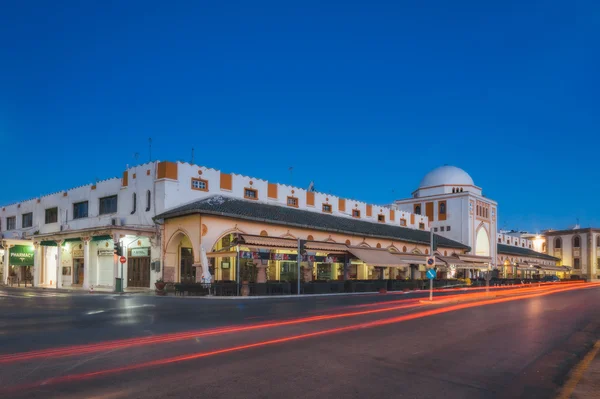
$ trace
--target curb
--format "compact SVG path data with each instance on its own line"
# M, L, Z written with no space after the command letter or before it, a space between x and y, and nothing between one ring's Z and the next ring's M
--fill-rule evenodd
M186 299L202 299L207 300L211 299L218 300L244 300L267 299L288 299L295 298L299 299L303 298L326 297L346 296L363 295L387 295L376 292L355 292L353 293L340 293L318 294L285 295L255 296L179 296L171 295L161 296L157 295L156 297ZM394 295L399 295L422 292L423 291L416 290L415 291L401 292L394 293Z

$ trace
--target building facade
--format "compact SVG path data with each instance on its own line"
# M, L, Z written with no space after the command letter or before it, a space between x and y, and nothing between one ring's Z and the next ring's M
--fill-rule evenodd
M122 176L4 206L0 210L0 231L2 235L2 282L31 280L32 285L55 287L115 288L120 280L124 287L151 288L156 279L163 278L168 281L222 281L239 279L239 255L259 258L269 268L267 278L279 280L293 275L291 258L298 253L297 240L307 241L309 261L303 268L312 270L312 279L337 279L342 269L346 278L419 278L424 274L424 258L430 255L430 238L433 233L439 244L437 255L440 266L451 266L469 270L468 276L475 276L492 267L506 275L519 276L519 265L528 261L529 273L550 272L559 260L552 253L544 254L534 248L531 240L497 233L498 204L485 196L467 173L456 167L444 166L428 173L410 199L399 200L388 206L377 205L182 162L157 161L125 169ZM122 266L113 251L116 243L123 247L126 263Z

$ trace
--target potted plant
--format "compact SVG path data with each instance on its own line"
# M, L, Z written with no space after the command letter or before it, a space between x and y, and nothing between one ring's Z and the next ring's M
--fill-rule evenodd
M165 287L165 283L166 284L162 278L160 278L156 280L155 285L157 291L162 293Z

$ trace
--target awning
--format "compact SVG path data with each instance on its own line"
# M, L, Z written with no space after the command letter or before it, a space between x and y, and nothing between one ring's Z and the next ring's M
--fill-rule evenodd
M536 270L536 268L529 264L525 263L517 263L516 267L520 270Z
M237 252L235 251L225 251L223 252L211 252L207 253L207 257L211 258L216 258L227 257L227 258L231 257L235 257L237 256Z
M335 252L344 253L348 251L347 245L328 242L320 242L310 241L306 243L305 248L309 250L312 250L324 252Z
M92 236L91 241L99 241L112 240L113 238L112 236L108 235L101 235L97 236Z
M372 249L362 248L348 247L348 251L353 255L361 260L368 265L372 266L391 267L403 267L407 265L399 256L395 255L384 249Z
M466 262L485 263L491 263L493 258L489 257L479 256L473 255L469 255L459 254L461 255L457 255L459 259Z
M54 241L42 241L41 240L40 245L45 246L57 246L57 243Z
M568 269L563 268L565 267L560 266L542 265L539 264L535 266L535 267L542 270L555 271L568 271Z
M298 244L297 240L281 238L273 237L260 236L242 235L241 237L244 242L247 246L259 247L270 248L274 247L296 249L298 248Z
M478 264L471 262L467 262L463 261L456 257L448 257L436 256L436 263L441 263L445 264L449 266L452 265L456 267L457 268L480 268L478 267L484 264Z
M412 254L399 254L393 253L394 256L400 259L403 264L408 266L412 264L417 265L422 265L426 264L427 257L426 255Z

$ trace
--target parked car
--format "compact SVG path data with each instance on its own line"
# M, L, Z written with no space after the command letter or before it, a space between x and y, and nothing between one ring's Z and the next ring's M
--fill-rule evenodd
M557 276L553 275L549 276L544 276L541 281L544 282L559 282L560 280Z

